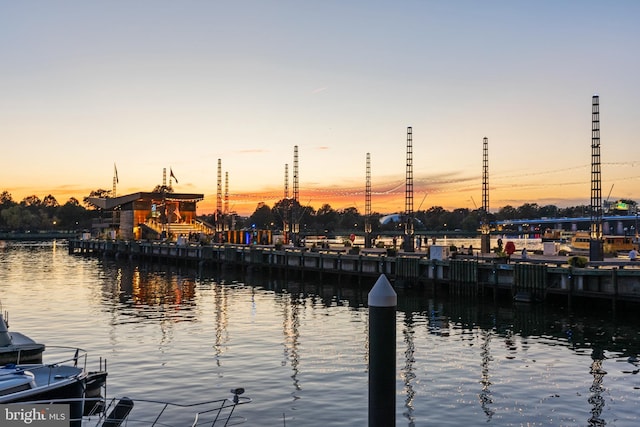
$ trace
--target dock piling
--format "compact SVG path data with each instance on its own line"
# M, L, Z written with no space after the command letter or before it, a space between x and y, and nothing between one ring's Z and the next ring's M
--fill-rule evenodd
M396 367L396 318L397 295L386 277L383 273L378 279L368 295L369 319L369 427L395 427L396 396L395 389Z

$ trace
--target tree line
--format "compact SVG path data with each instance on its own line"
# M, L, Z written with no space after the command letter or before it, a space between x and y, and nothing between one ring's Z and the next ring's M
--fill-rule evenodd
M271 207L261 202L255 210L244 222L244 226L248 228L252 227L260 229L282 229L284 223L298 222L300 233L307 235L321 235L341 231L365 232L365 217L355 206L336 210L326 203L316 210L311 206L303 206L291 199L282 199ZM456 231L475 232L485 220L490 223L506 220L548 218L561 217L573 218L589 216L590 206L584 205L563 208L553 205L540 206L536 203L526 203L518 207L507 205L485 216L483 209L458 208L450 211L438 206L434 206L428 209L414 212L414 227L416 231L422 230L440 232ZM389 215L375 212L368 219L373 233L403 231L404 225L401 214L383 223L381 219ZM630 205L635 206L635 202L627 201Z
M107 190L95 190L81 201L72 197L61 205L54 196L48 195L41 199L33 194L18 202L14 201L10 193L6 191L0 192L0 231L53 230L75 230L90 229L92 220L99 214L99 210L88 202L89 197L109 195ZM282 199L271 207L261 202L249 217L234 216L234 225L236 229L245 229L254 228L261 229L282 230L285 223L298 223L300 233L307 235L315 234L320 235L341 231L365 232L365 215L355 207L349 207L342 209L334 209L328 203L315 210L312 206L303 206L293 199ZM459 208L452 210L447 210L439 206L434 206L428 209L414 212L414 226L417 231L422 230L444 232L457 230L469 232L477 231L484 219L482 209ZM486 221L492 222L506 220L564 217L583 217L589 215L590 207L586 205L562 208L552 205L540 206L536 203L526 203L518 207L507 205L487 215ZM403 231L404 224L402 220L390 220L384 223L379 220L387 215L375 212L368 219L373 233ZM213 224L223 219L217 214L199 215L200 220ZM625 200L629 205L635 208L636 202Z
M12 231L29 231L76 230L90 228L92 219L96 213L84 207L77 199L73 197L61 205L53 195L48 195L41 199L35 195L28 196L19 202L14 201L9 192L3 191L0 195L0 230L5 232Z

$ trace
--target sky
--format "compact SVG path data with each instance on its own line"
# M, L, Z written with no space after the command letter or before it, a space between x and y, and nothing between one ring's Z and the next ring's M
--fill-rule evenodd
M389 213L405 211L407 128L412 127L414 210L472 208L482 205L483 138L488 137L489 210L531 203L564 207L590 204L592 95L600 95L602 198L640 200L640 85L638 79L640 72L640 1L455 1L300 0L178 1L0 1L0 141L1 145L0 192L8 191L16 202L30 195L53 196L63 205L71 196L81 200L97 189L113 190L114 169L118 172L117 195L151 190L173 171L175 192L205 194L197 213L206 214L215 211L220 159L223 195L228 187L229 209L249 216L261 202L271 206L285 195L285 166L288 170L288 195L293 196L294 147L298 147L299 203L317 208L328 203L335 209L354 207L365 213L366 157L369 152L373 212Z

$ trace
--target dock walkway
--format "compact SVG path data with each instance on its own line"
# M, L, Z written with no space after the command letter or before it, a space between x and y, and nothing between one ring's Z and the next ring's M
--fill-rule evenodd
M239 268L258 268L298 273L303 277L310 274L321 276L330 275L372 283L383 273L397 286L447 288L450 293L470 295L502 293L518 299L530 301L542 301L551 297L566 298L570 305L575 298L603 299L610 300L614 306L618 301L640 303L640 262L614 258L599 262L591 262L584 268L569 266L569 257L557 256L529 255L525 260L514 254L509 263L490 254L478 255L461 255L447 259L428 259L425 252L398 252L391 257L386 250L364 249L352 254L347 248L316 249L289 247L276 248L272 245L251 245L221 244L207 245L128 241L82 240L69 240L69 253L145 260L149 261L200 266L231 266Z

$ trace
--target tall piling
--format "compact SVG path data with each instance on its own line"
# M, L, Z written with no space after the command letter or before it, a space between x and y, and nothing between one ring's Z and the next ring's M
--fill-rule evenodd
M397 295L386 276L381 274L368 295L369 319L369 410L368 414L369 422L369 427L395 427L396 397L395 387L396 371L396 317Z

